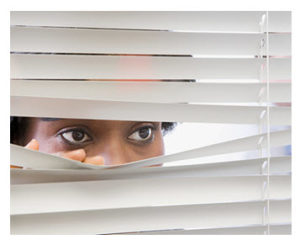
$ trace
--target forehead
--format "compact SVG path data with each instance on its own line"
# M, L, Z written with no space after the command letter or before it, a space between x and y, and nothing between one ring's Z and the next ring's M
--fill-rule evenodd
M126 121L108 120L100 120L82 119L73 119L55 118L40 118L37 120L41 122L56 123L72 123L79 124L98 125L108 125L106 126L113 125L126 125L130 124L139 123L135 121Z

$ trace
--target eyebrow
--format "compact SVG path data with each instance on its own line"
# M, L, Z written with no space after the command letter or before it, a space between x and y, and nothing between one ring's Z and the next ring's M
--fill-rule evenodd
M40 118L40 120L45 121L55 121L60 120L62 119L56 118Z

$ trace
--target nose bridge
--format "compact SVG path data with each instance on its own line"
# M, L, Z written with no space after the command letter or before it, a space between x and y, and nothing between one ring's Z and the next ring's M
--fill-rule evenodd
M102 155L104 158L104 164L107 165L114 165L123 164L129 161L128 155L126 151L125 143L123 142L121 138L114 135L110 135L106 140Z

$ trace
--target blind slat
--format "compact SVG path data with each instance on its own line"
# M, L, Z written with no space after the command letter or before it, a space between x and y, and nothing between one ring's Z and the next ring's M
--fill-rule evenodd
M184 79L255 79L260 80L260 74L261 64L264 63L264 59L252 58L235 58L231 59L221 58L202 58L180 57L156 57L118 56L99 56L77 55L33 55L11 54L11 79ZM291 78L290 69L290 58L280 58L278 59L270 59L270 80L288 80Z
M269 19L268 24L269 22L269 26L268 28L270 32L290 32L292 31L291 22L291 11L269 11Z
M270 226L270 234L273 235L288 235L292 234L292 229L291 224L287 224L285 225L276 225Z
M185 229L163 230L145 231L141 231L122 233L112 233L110 234L124 235L122 234L139 235L263 235L267 229L267 225L251 225L253 226L235 227L226 228L196 229ZM291 224L270 224L270 234L275 235L284 235L291 234Z
M157 206L164 206L217 203L238 202L243 202L263 199L263 184L266 180L266 176L250 176L234 177L187 177L157 178L122 180L88 181L73 182L32 184L12 185L10 194L11 200L11 215L57 212L77 211L111 209L140 207ZM270 182L269 199L286 199L291 198L291 181L290 176L270 176Z
M266 111L266 106L242 106L220 105L197 105L185 104L147 103L129 102L103 101L68 99L38 98L29 97L19 97L11 96L11 116L32 117L74 118L87 119L116 120L174 122L196 122L219 123L252 124L258 124L261 115ZM289 125L291 122L291 111L290 107L270 107L270 125ZM260 119L264 121L264 118Z
M119 165L116 167L123 168L140 167L149 166L160 163L164 163L195 158L236 152L246 151L256 149L265 148L267 145L267 134L261 134L229 141L190 150L178 153L162 156L142 160L123 165ZM80 162L62 158L53 155L35 151L11 144L11 162L15 165L24 166L25 168L44 169L87 168L99 169L113 167L111 166L99 166L87 164L84 164ZM289 129L284 131L279 131L270 133L270 147L274 147L291 144L291 133Z
M26 169L22 170L16 169L11 169L11 184L20 184L41 183L58 182L81 181L100 180L123 179L148 178L181 177L207 177L238 176L259 175L266 172L262 168L263 164L268 158L258 158L260 159L243 160L227 162L221 162L182 166L151 168L141 168L126 170L128 169L120 169L92 170L65 170L34 170ZM279 174L286 174L291 172L291 159L288 155L283 157L270 157L270 175Z
M185 12L181 11L173 12L167 12L163 11L155 12L151 12L147 11L139 12L126 11L116 12L107 11L103 12L95 12L91 11L87 12L82 11L78 12L66 11L53 12L39 11L13 11L11 14L11 25L49 26L98 28L114 28L137 29L175 30L209 32L261 32L259 24L263 15L267 12L259 11L205 11L195 12L191 11ZM290 12L277 11L279 12L270 12L270 26L269 31L276 32L290 32Z
M250 56L267 55L261 52L259 46L260 41L264 36L264 34L242 34L208 33L185 33L152 31L154 32L140 31L92 30L82 29L43 28L16 27L12 27L11 32L11 52L40 52L63 53L114 54L154 54L175 55L228 56ZM270 34L270 46L269 55L278 56L287 56L291 55L290 46L291 40L289 34Z
M10 90L11 96L21 96L38 97L57 98L74 99L107 100L116 101L139 102L173 103L194 102L210 103L243 102L267 102L266 98L267 84L263 83L216 83L208 82L204 83L174 82L122 82L76 81L70 81L20 80L11 80L11 88ZM272 83L269 85L270 93L270 102L291 102L291 83Z
M263 209L266 203L262 201L258 202L235 203L221 204L195 205L155 207L124 209L98 210L76 212L68 211L70 212L24 215L11 215L11 234L100 234L118 232L129 232L141 230L196 228L200 229L242 226L257 224L262 224L263 220ZM291 219L290 215L291 204L290 200L285 200L281 201L270 201L270 223L290 223Z

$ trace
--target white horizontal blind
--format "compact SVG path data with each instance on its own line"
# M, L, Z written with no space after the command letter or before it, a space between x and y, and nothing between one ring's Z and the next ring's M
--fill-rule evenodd
M190 32L243 33L260 33L261 29L259 23L261 22L261 18L265 12L261 11L228 11L224 12L220 11L216 12L210 11L200 12L149 12L145 11L139 12L100 12L78 12L64 11L58 12L34 11L36 12L25 11L11 12L11 25L24 26L41 26L86 28L119 29L128 29L156 31L157 30L180 31ZM269 32L282 32L286 33L291 32L290 12L272 11L269 17L271 20L269 24Z
M11 12L11 116L72 118L117 120L252 124L257 125L259 129L256 135L226 141L173 154L147 159L118 166L95 166L11 145L11 162L24 169L11 169L11 234L18 234L291 234L291 157L287 154L276 156L270 153L278 147L288 147L291 143L291 130L272 130L279 126L291 126L291 28L289 12L207 12ZM256 151L259 157L200 163L203 157L238 153ZM159 162L165 163L162 167L142 168ZM169 166L173 161L183 160L183 165ZM198 160L199 164L189 164L190 160Z

